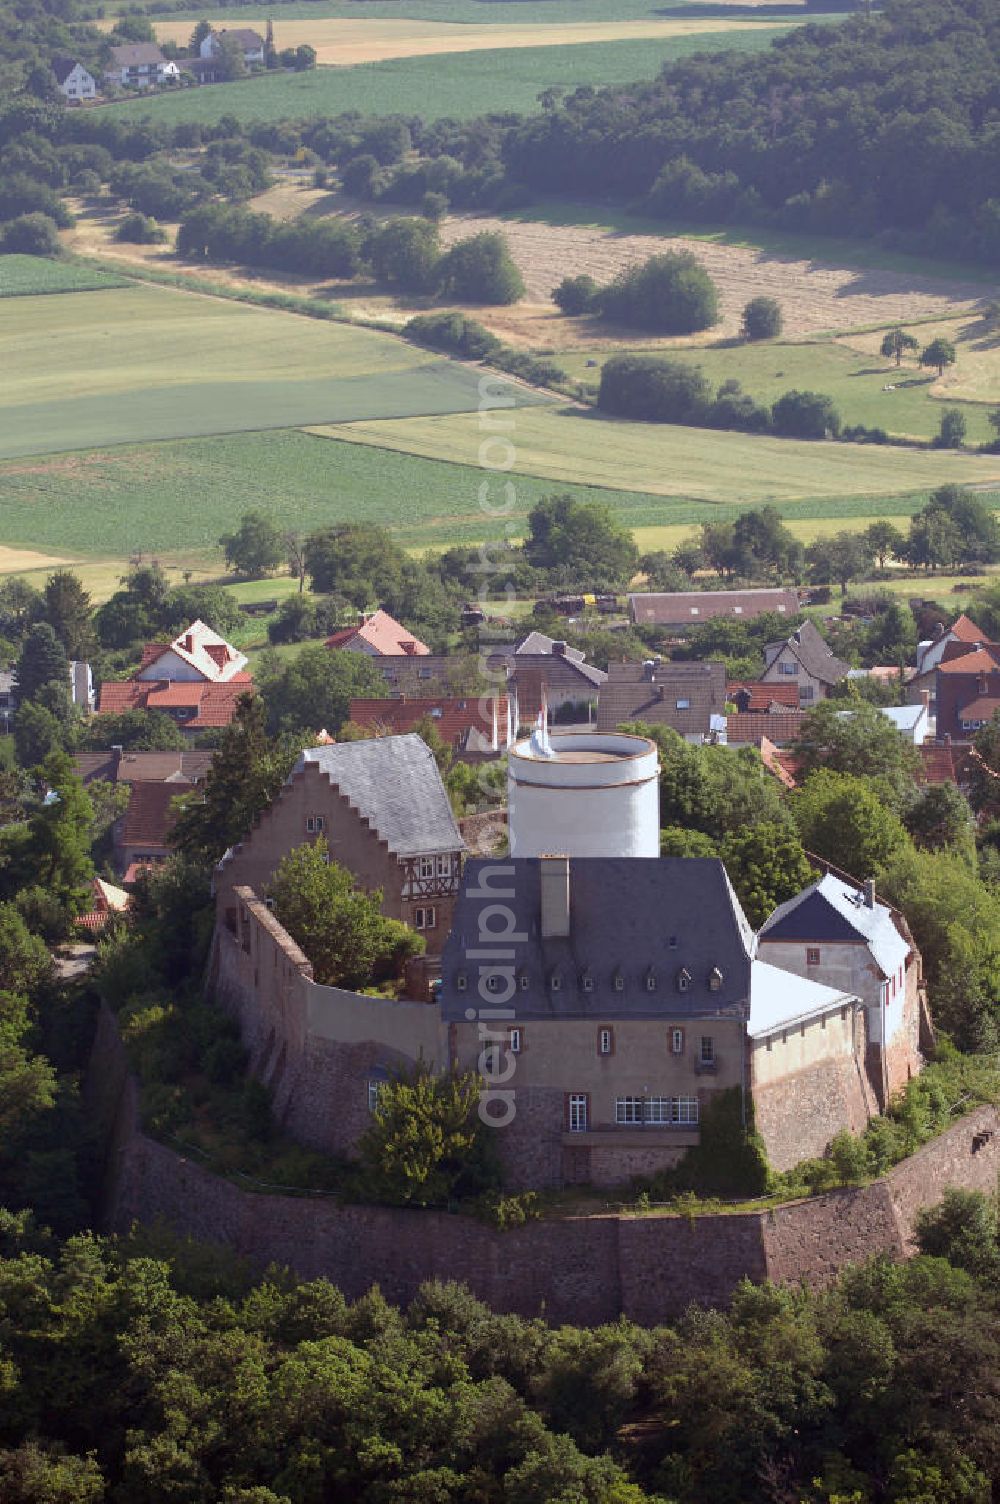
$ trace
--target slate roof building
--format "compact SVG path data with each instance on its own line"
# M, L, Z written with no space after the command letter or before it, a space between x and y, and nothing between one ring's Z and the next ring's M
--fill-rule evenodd
M807 620L784 641L768 644L764 649L765 667L761 677L762 682L787 683L793 680L798 687L800 705L808 707L817 700L826 697L832 687L848 675L850 665L834 655L813 621Z
M778 970L756 958L756 940L720 862L713 859L620 859L551 857L468 861L442 960L441 1007L455 1065L473 1070L486 1038L507 1058L507 1075L497 1066L498 1081L509 1082L515 1114L497 1137L498 1148L520 1183L538 1186L582 1182L613 1185L673 1163L698 1139L701 1111L716 1091L752 1092L774 1164L787 1164L823 1148L840 1126L864 1124L874 1105L859 1086L858 1049L863 1050L862 1005L854 992ZM769 1105L792 1072L806 1081L818 1108L790 1127ZM507 935L494 916L502 909Z
M670 727L691 742L700 742L724 727L727 698L726 669L722 662L677 662L649 660L645 662L610 663L607 677L599 690L597 724L599 730L613 730L624 723L634 721Z
M65 56L58 56L52 59L52 68L59 91L70 103L78 103L83 100L95 98L97 93L95 78L76 58Z
M758 955L773 965L856 994L865 1002L870 1075L876 1085L880 1108L920 1067L921 1014L925 1008L920 958L901 913L877 900L873 883L856 884L842 875L829 872L773 912L760 931Z
M263 895L280 860L296 847L322 839L332 859L348 869L362 888L383 890L382 911L425 934L429 953L438 952L450 923L465 848L432 752L418 735L409 734L312 747L302 752L281 792L238 845L229 851L215 870L218 917L232 928L237 907L232 893L242 884Z
M634 624L662 626L669 629L683 629L704 621L724 617L737 620L747 620L769 612L791 616L797 614L800 608L799 596L794 589L776 588L758 588L749 590L632 593L628 597L629 614Z
M488 657L488 667L494 671L507 670L508 690L516 699L519 724L523 726L534 724L544 698L551 714L566 706L594 706L607 677L606 673L587 663L583 652L560 640L554 639L534 629L516 647L495 649Z

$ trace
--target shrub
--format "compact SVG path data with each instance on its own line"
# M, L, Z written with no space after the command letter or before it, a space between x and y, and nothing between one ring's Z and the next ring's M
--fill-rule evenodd
M480 359L490 355L500 347L500 341L481 324L456 311L415 316L403 328L404 336L416 343L435 349L473 359Z
M41 256L57 256L61 251L56 222L45 213L38 212L25 214L7 221L0 236L0 251L7 254L16 253Z
M423 195L420 201L420 212L427 219L434 222L440 222L447 213L449 206L449 199L443 192L427 191Z
M600 295L600 308L603 315L628 325L651 331L680 334L696 332L716 324L718 317L718 296L715 284L693 254L686 251L654 256L642 265L623 270Z
M792 390L786 393L776 401L772 409L772 420L775 431L781 435L806 439L821 439L838 436L841 429L841 418L830 397L819 393Z
M167 237L154 218L136 210L125 215L115 233L115 241L139 244L153 244L165 242Z
M595 308L600 290L595 279L586 274L564 278L552 293L553 300L563 313L573 316L585 314Z
M783 322L780 306L775 299L761 296L750 300L743 309L741 328L742 337L749 342L774 338L782 332Z
M598 400L601 409L614 415L653 421L696 424L704 422L711 404L710 388L700 369L658 356L621 355L610 358L602 369Z
M967 431L967 422L965 416L960 409L952 407L944 410L941 416L939 431L933 442L935 448L955 449L963 447Z
M525 287L519 271L511 257L505 237L498 233L485 232L455 243L439 264L439 284L443 293L465 301L503 305L515 303L524 295Z

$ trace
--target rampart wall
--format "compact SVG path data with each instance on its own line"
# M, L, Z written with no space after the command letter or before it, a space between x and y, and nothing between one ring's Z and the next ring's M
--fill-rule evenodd
M462 1214L342 1204L335 1199L257 1193L213 1174L193 1159L147 1137L139 1126L135 1085L125 1072L123 1051L110 1013L100 1018L86 1098L109 1129L103 1220L107 1230L125 1232L132 1224L161 1218L185 1234L229 1247L261 1271L274 1261L307 1278L326 1276L354 1299L376 1283L393 1302L407 1303L427 1278L458 1279L495 1309L589 1325L626 1315L646 1325L673 1317L691 1302L725 1305L741 1278L822 1286L846 1266L880 1252L898 1260L912 1252L915 1220L920 1210L939 1201L949 1186L993 1192L1000 1172L1000 1112L979 1108L876 1183L760 1212L698 1217L607 1215L546 1219L503 1233Z

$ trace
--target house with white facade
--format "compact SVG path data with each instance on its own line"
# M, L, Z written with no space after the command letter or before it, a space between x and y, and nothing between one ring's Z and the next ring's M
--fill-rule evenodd
M179 79L180 72L176 63L167 59L155 43L144 42L124 44L111 49L111 62L105 76L125 88L145 88Z
M235 43L248 67L256 64L263 65L265 61L265 40L253 28L223 28L217 31L213 30L202 39L199 49L200 58L207 60L217 58L223 50L223 43L231 44Z
M57 87L62 95L71 103L95 98L98 93L94 77L77 59L70 57L57 57L52 60L52 67Z

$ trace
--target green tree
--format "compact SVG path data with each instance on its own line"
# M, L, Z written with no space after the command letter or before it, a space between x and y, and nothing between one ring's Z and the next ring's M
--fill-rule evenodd
M789 802L804 848L848 873L856 880L865 880L911 846L907 831L869 779L822 768L810 775Z
M756 930L776 907L802 890L813 880L814 874L796 832L784 822L762 822L732 831L723 839L719 854L747 917Z
M980 1192L951 1187L946 1190L940 1203L919 1213L916 1222L916 1241L921 1252L934 1257L946 1258L954 1265L983 1280L994 1281L1000 1266L996 1204Z
M59 1446L45 1447L29 1439L14 1449L0 1451L0 1494L7 1504L101 1504L106 1497L105 1481L94 1455L83 1457L65 1453Z
M368 253L375 275L379 280L411 292L420 293L430 291L435 284L441 258L439 229L436 223L426 218L398 218L388 221L373 233L368 243Z
M806 439L837 438L843 422L830 396L807 391L790 390L781 396L772 406L772 420L775 431L784 436Z
M564 314L571 316L579 316L594 310L599 292L599 288L594 278L586 274L565 277L552 293L552 299Z
M406 556L384 529L368 524L341 524L311 533L305 543L305 568L314 592L340 595L361 609L367 608L399 584Z
M963 447L967 432L967 419L960 409L953 407L948 407L941 413L939 432L934 441L935 447L942 448L955 449Z
M200 55L201 44L212 32L211 22L206 19L201 19L195 26L190 37L188 47L189 53L195 57Z
M280 567L286 560L287 549L282 531L267 517L258 511L248 511L242 515L239 525L234 533L224 535L218 540L225 553L227 567L235 573L248 578L263 576Z
M94 871L89 852L91 828L94 816L92 805L80 780L76 777L71 758L65 752L53 752L42 763L39 772L47 793L43 803L29 818L27 842L21 853L27 884L39 885L58 902L68 922L85 908L89 897L89 887Z
M69 664L65 649L49 622L41 622L30 628L19 655L16 670L19 701L23 704L35 701L43 688L55 684L61 692L63 703L68 705L69 689Z
M17 762L23 768L33 768L44 761L51 753L64 748L66 737L65 722L42 704L29 702L19 708L14 725L14 745Z
M524 553L529 565L546 572L552 581L590 590L617 589L628 583L638 566L638 550L630 534L615 518L609 508L603 505L578 502L572 495L563 493L542 498L528 513L528 537L524 544Z
M221 858L227 849L247 835L255 818L277 794L290 771L302 743L274 740L267 732L265 707L259 696L241 696L232 722L224 729L203 785L185 796L171 834L174 848L196 862L212 865Z
M116 714L104 713L85 723L76 744L82 750L102 750L119 745L126 751L159 751L182 750L188 745L187 739L170 716L162 711L135 708Z
M367 987L398 978L407 957L423 952L425 940L399 921L386 918L381 913L382 890L366 891L357 888L350 872L331 860L325 841L297 847L280 861L268 889L278 918L312 962L316 981L323 985L352 988Z
M920 366L937 368L939 378L943 377L945 367L955 363L957 357L955 345L944 337L937 337L922 350L920 357Z
M660 856L665 857L694 858L714 858L719 854L716 843L712 837L701 831L676 825L669 825L660 830Z
M259 663L258 680L267 710L267 724L272 733L289 733L308 745L320 729L336 735L349 718L351 698L379 698L387 695L386 682L377 666L367 655L330 650L323 646L306 646L290 661L272 661L263 655Z
M825 699L807 713L792 745L805 777L819 768L869 778L881 777L902 790L908 790L921 765L916 748L902 737L891 720L876 707L861 701L847 702Z
M47 580L44 591L45 616L61 643L69 659L81 661L89 658L97 644L92 623L92 605L90 596L77 576L69 571L55 571Z
M680 334L692 333L710 327L718 321L718 291L709 274L691 252L683 251L654 256L643 264L623 269L609 286L603 289L599 299L601 312L607 318L652 332Z
M515 303L524 296L525 288L521 275L511 256L507 240L501 233L484 232L467 239L456 242L441 259L437 267L438 283L442 293L465 302L504 305Z
M904 822L918 849L933 851L950 849L956 854L962 854L971 866L975 867L975 827L968 800L954 784L930 784L923 789L904 812Z
M743 309L741 324L741 336L748 341L757 341L775 338L782 332L783 320L780 306L774 298L759 296L750 300Z
M380 1091L373 1122L358 1144L364 1186L378 1199L404 1204L440 1205L466 1194L482 1191L497 1180L489 1165L488 1130L478 1117L480 1083L476 1075L435 1075L422 1065L409 1077L386 1082Z
M884 569L889 558L898 557L904 541L903 535L895 525L884 520L879 520L869 525L862 534L866 547L876 560L880 570Z
M848 583L864 575L870 567L871 553L862 535L844 530L828 537L817 539L806 548L805 557L809 567L810 579L815 583L824 584L836 582L844 593Z
M899 327L895 327L884 336L880 348L880 352L883 357L893 359L897 367L901 366L904 354L919 349L919 342L915 337Z

